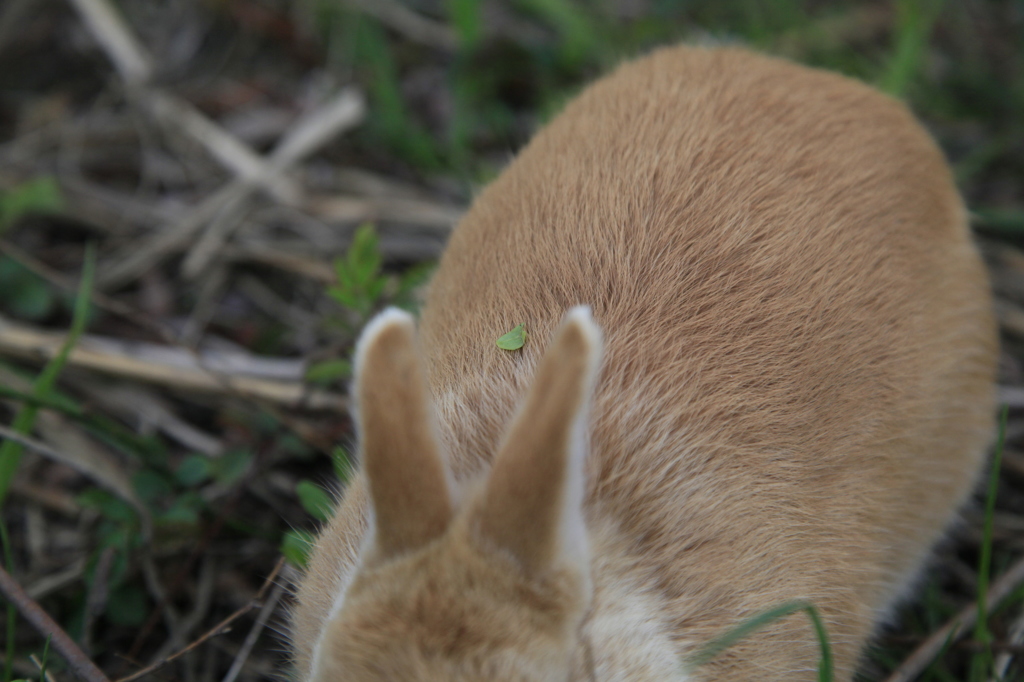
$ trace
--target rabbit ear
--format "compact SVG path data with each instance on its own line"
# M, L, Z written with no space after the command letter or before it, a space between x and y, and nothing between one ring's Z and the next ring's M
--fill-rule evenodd
M582 510L584 490L584 456L586 448L586 418L601 355L601 334L587 307L578 307L569 312L541 360L534 382L497 455L486 485L479 518L481 535L515 556L528 571L540 573L560 559L585 561L586 549Z
M367 325L357 346L355 365L355 388L363 470L368 480L374 520L374 558L385 559L423 545L444 533L453 515L453 505L446 468L434 430L433 419L426 382L417 353L413 318L398 309L387 309Z

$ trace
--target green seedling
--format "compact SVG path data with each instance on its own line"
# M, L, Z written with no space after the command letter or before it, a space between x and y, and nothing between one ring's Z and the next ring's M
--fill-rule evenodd
M379 249L377 236L372 225L364 224L356 230L351 244L345 255L335 261L335 272L338 283L328 289L328 295L342 305L365 318L372 312L383 294L388 280L381 272L382 258Z

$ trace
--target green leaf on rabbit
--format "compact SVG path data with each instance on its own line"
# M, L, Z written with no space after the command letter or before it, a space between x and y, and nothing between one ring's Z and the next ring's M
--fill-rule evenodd
M496 344L500 349L510 351L521 349L527 341L528 335L524 324L519 324L511 330L497 339Z

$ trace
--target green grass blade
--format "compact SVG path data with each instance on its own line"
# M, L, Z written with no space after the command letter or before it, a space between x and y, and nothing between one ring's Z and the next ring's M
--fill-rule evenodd
M813 605L807 604L804 609L812 621L819 642L819 646L821 653L821 659L819 663L819 682L832 682L834 675L833 662L831 648L827 633L826 627L817 610Z
M1000 476L1000 469L1008 416L1008 407L1004 406L1001 413L998 437L992 460L987 489L981 551L978 573L977 602L977 618L974 631L974 640L983 647L972 656L969 680L973 682L980 682L986 679L992 663L992 637L988 627L988 606L986 597L990 580L994 510Z
M804 608L805 604L801 602L789 602L769 610L744 622L705 645L691 660L692 667L698 667L708 662L733 645L765 626L775 621L790 615Z
M11 682L13 671L13 665L16 653L15 635L17 612L13 602L8 601L6 612L6 636L4 669L3 682ZM13 574L13 557L5 521L0 518L0 537L5 565L8 572Z
M803 601L792 601L775 607L744 622L705 645L690 661L691 667L696 668L708 662L738 642L771 623L800 611L805 611L811 619L818 640L821 653L818 678L820 682L831 682L834 676L834 664L827 631L818 611L813 605Z
M52 635L47 635L41 657L39 678L40 682L46 682L47 674L47 668L48 656Z
M58 353L43 369L33 385L33 396L44 400L48 397L67 361L69 354L84 331L87 322L95 267L95 251L90 247L86 253L81 282L76 298L71 326L67 339ZM2 505L18 467L23 450L22 446L5 440L0 446L0 505ZM18 412L11 427L19 433L28 435L34 424L38 407L26 403Z
M481 12L482 0L447 0L446 4L450 20L458 35L461 49L465 50L470 49L476 45L480 38L482 25L481 18Z
M897 5L898 13L896 44L894 52L879 83L880 88L894 96L903 96L912 81L920 71L925 58L931 33L942 7L942 0L900 0Z

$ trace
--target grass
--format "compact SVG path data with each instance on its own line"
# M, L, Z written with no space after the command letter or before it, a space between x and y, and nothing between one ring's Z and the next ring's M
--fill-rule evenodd
M41 401L48 399L67 360L71 351L84 331L88 318L95 268L95 252L90 248L86 253L78 295L76 299L70 331L66 340L57 354L44 368L34 382L32 398ZM20 444L5 440L0 446L0 506L4 502L21 460L23 449ZM16 649L15 639L17 614L14 604L8 603L6 613L6 637L4 671L4 682L11 680ZM20 434L27 435L31 432L39 408L36 404L24 403L13 419L12 429ZM11 545L5 521L0 518L0 542L2 542L4 562L8 572L14 575L15 569Z
M987 596L991 572L993 526L996 500L999 485L1001 464L1005 440L1008 408L1004 407L1001 414L999 433L991 464L986 494L985 511L983 523L981 551L978 570L977 609L978 616L974 632L974 641L981 645L981 649L972 657L970 669L970 682L982 682L987 679L991 671L993 663L992 649L993 637L989 629Z
M740 624L702 647L690 661L690 666L695 669L706 664L730 647L772 623L802 611L811 621L819 647L821 656L818 666L818 682L831 682L834 678L834 667L830 640L823 620L815 605L802 601L793 601L772 608Z

